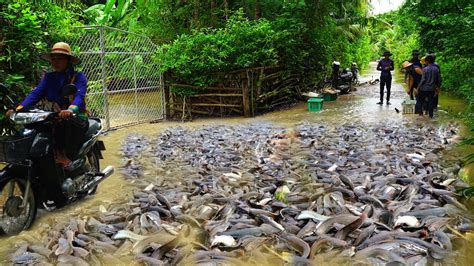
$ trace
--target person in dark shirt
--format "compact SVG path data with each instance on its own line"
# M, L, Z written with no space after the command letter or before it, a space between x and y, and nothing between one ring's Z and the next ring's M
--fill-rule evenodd
M416 110L423 110L422 106L424 102L427 102L427 106L426 108L429 114L430 118L433 118L434 100L435 94L439 92L439 89L441 85L441 78L439 68L434 63L435 56L431 55L426 55L425 59L427 66L423 69L423 73L422 78L419 85L417 89L418 93L417 101L416 106L417 104ZM418 113L422 116L423 112Z
M387 89L387 100L386 104L389 105L390 103L390 93L392 76L390 71L394 71L394 62L389 58L392 54L390 52L386 51L383 53L384 58L378 62L377 70L381 71L380 82L380 100L381 101L376 104L382 105L383 103L384 87L388 88Z
M417 50L413 50L412 53L412 58L408 61L414 65L421 67L422 67L419 57L419 51Z
M433 65L437 67L439 71L440 75L440 82L439 86L436 91L435 93L433 105L434 110L437 110L439 100L438 99L439 94L440 92L440 88L442 84L442 79L440 66L436 63L436 57L434 53L430 53L433 57Z
M418 86L422 76L422 65L419 58L419 51L417 50L413 50L412 53L412 57L409 62L413 64L408 72L411 75L413 79L413 83L411 87L410 88L410 99L413 100L414 98L414 91Z
M405 81L408 87L408 91L407 92L410 97L411 100L414 100L414 91L417 87L419 83L419 80L415 80L415 74L419 74L420 80L421 80L422 69L418 66L414 66L413 63L409 62L410 61L406 61L402 63L402 68L405 72L405 77L406 75Z
M419 84L421 80L422 74L423 73L421 65L416 65L410 62L408 63L412 64L407 68L406 69L406 75L408 79L406 81L408 85L409 90L408 94L409 94L411 100L414 100L414 93Z
M340 77L340 62L337 61L333 61L332 66L332 78L331 83L332 81L332 86L335 90L338 86Z

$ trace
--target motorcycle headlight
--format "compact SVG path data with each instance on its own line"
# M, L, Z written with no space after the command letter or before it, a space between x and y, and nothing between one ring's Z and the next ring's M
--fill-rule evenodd
M11 120L15 122L17 124L29 124L37 122L43 121L48 117L50 113L48 112L44 112L46 113L15 113L10 116Z

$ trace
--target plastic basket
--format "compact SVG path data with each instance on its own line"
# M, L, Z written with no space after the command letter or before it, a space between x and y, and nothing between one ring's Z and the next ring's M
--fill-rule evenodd
M402 103L402 113L405 114L414 114L415 112L416 101L414 100L405 99Z
M34 135L24 137L20 136L8 137L4 137L0 138L0 162L8 162L23 161L28 157Z
M330 93L324 93L323 96L324 101L334 101L337 99L337 95L335 92L334 94Z
M323 101L325 101L321 98L311 98L307 100L308 104L308 111L313 112L317 112L322 110L323 106Z

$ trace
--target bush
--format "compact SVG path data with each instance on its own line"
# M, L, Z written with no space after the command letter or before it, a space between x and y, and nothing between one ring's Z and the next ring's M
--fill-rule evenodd
M270 22L263 19L256 21L251 21L243 17L242 11L238 13L230 18L225 28L219 29L202 29L189 34L183 34L170 44L163 46L163 49L158 51L157 59L162 72L171 71L179 81L199 86L205 86L213 84L219 80L218 72L223 72L231 70L251 67L275 65L278 63L278 55L275 47L275 43L278 39L280 35L274 30Z

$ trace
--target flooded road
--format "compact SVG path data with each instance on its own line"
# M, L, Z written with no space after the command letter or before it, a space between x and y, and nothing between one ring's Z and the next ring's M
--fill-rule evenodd
M106 159L101 161L102 168L110 164L118 167L125 164L120 151L125 137L131 134L139 134L152 138L169 128L179 126L190 129L214 125L273 124L290 130L303 122L330 124L336 126L348 122L366 124L390 123L390 122L407 124L420 128L426 125L438 126L449 123L460 123L445 110L451 109L455 106L463 107L463 100L442 96L441 107L436 118L432 120L426 117L420 118L414 115L404 115L396 112L395 108L401 110L401 102L406 95L400 82L400 75L397 75L393 82L391 99L392 105L375 105L378 101L379 85L361 87L356 93L339 97L337 101L324 103L323 111L316 113L310 113L306 111L306 103L301 103L288 110L269 113L255 118L249 118L205 119L187 123L170 122L142 125L110 132L102 138L105 142L107 149L104 155ZM117 170L114 175L100 184L98 192L95 196L71 205L63 209L51 212L40 212L34 225L30 230L13 237L0 239L0 255L4 263L8 261L7 254L23 240L30 241L34 239L38 240L59 221L65 221L74 216L85 217L98 210L101 205L106 207L112 203L125 202L135 187L133 182L123 179ZM451 163L456 161L469 151L452 145L446 152L446 159ZM371 76L377 77L378 73L370 71L365 75L365 79ZM458 261L466 263L469 256L460 256ZM126 265L126 261L121 260L107 263ZM467 134L466 130L461 126L460 136ZM467 255L471 251L465 248L460 251ZM467 175L473 175L467 171ZM147 169L144 174L148 175Z

